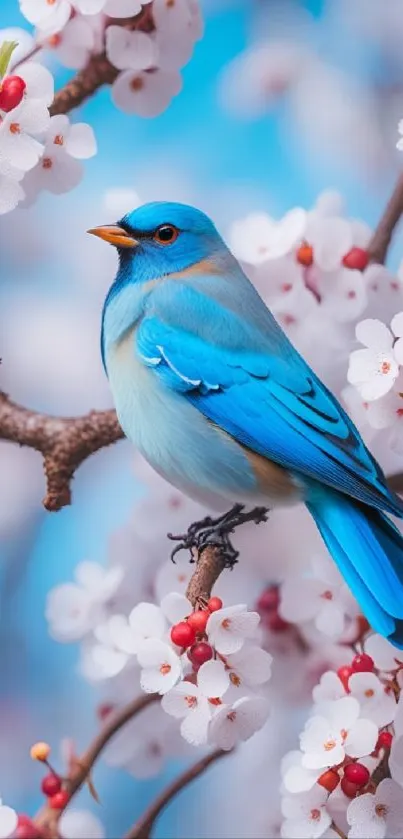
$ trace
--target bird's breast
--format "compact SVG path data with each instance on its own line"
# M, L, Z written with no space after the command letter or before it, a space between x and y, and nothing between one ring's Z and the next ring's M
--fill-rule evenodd
M199 500L210 500L209 506L223 506L230 501L267 501L271 504L294 502L300 494L293 479L285 470L243 447L236 440L206 419L202 413L182 395L166 387L156 371L145 366L136 352L135 333L134 327L119 341L106 347L106 365L118 417L125 434L155 469L169 481L187 494Z

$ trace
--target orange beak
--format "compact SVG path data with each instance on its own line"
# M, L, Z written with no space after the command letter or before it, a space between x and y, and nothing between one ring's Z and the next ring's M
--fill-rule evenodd
M135 248L140 243L136 239L130 236L123 228L118 225L106 225L104 226L99 226L88 230L87 232L100 238L116 247L123 248Z

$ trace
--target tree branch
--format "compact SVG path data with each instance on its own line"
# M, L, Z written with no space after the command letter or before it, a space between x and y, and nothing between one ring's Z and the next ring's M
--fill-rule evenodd
M204 757L184 772L176 779L160 794L126 835L125 839L149 839L152 829L157 818L170 801L184 788L203 773L212 764L230 753L219 749Z
M0 391L0 438L35 449L43 455L47 489L43 504L48 511L56 511L71 503L71 492L70 483L76 470L86 458L97 451L124 437L114 411L91 411L85 416L74 418L59 418L29 410L11 401L7 395Z
M95 762L104 748L114 735L128 722L150 704L160 699L159 694L144 694L130 702L122 708L109 716L105 724L86 751L81 757L74 760L68 776L65 780L63 786L69 793L69 804L72 798L88 779ZM47 836L51 839L58 836L57 823L64 809L56 810L45 804L34 819L36 826L40 828L45 828Z
M50 111L51 116L58 114L66 114L83 103L87 99L93 95L97 90L105 85L112 85L120 72L108 59L105 51L101 53L92 55L83 69L59 91L55 95ZM108 20L108 26L112 24L121 26L132 31L137 30L149 32L155 29L152 14L152 3L148 3L139 14L130 19L112 19Z
M403 173L398 179L390 199L371 239L368 249L370 260L373 263L384 264L386 259L389 246L395 229L403 214Z

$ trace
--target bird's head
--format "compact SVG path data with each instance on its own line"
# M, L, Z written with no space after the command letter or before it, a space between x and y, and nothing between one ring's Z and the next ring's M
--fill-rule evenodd
M193 207L176 203L155 202L144 205L125 215L117 224L93 228L89 232L114 245L118 251L120 262L120 267L116 280L120 286L130 283L146 282L168 274L187 269L204 259L213 257L215 253L225 247L211 220L203 213Z

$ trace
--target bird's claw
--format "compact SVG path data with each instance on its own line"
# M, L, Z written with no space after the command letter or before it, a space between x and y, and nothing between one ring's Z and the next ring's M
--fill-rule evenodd
M215 519L209 516L191 525L186 534L173 535L169 533L168 538L178 543L171 553L171 558L174 562L176 554L182 550L188 550L190 554L190 562L195 562L196 554L200 555L203 550L210 546L218 547L222 553L224 567L233 568L237 561L239 552L233 547L230 536L238 526L249 521L258 524L268 520L268 508L258 507L246 513L244 505L236 504L230 511Z

